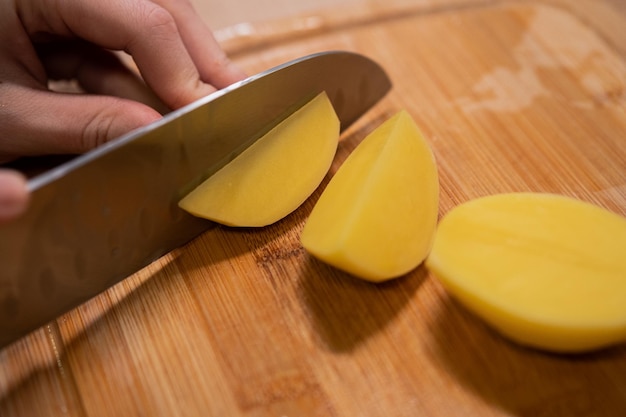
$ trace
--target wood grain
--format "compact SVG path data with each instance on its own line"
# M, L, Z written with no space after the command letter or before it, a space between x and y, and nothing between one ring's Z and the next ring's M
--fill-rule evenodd
M394 90L343 136L331 172L321 188L301 208L277 224L258 230L216 227L52 323L0 351L0 416L367 416L626 416L626 345L587 355L560 356L527 349L506 341L447 296L434 277L422 267L397 280L379 286L359 281L309 258L298 243L302 225L329 177L370 130L400 109L406 108L421 126L436 155L440 174L442 215L457 204L478 196L507 191L554 192L574 196L626 216L626 52L623 40L626 18L611 1L469 1L368 2L350 15L316 11L317 21L294 36L287 36L285 15L272 23L250 24L258 37L221 32L223 42L235 60L252 73L308 53L328 49L346 49L364 53L381 63L394 81ZM292 17L292 27L311 14Z

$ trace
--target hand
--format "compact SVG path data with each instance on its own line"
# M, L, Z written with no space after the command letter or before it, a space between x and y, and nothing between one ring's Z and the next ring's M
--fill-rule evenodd
M160 113L148 104L155 102L153 93L170 109L178 108L244 77L243 73L231 64L188 0L15 0L0 2L0 162L29 155L82 153L131 130L149 123L161 117ZM74 79L87 94L72 94L53 92L47 87L53 79ZM3 172L0 177L0 207L11 199L15 189L4 188L9 184L17 185L16 175ZM122 61L112 51L125 51L133 58L141 77L123 65Z

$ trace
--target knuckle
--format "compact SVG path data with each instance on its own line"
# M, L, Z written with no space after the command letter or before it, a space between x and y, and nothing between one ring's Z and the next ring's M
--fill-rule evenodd
M114 122L115 118L107 112L99 112L92 115L86 122L83 129L79 144L79 152L86 152L102 145L112 139L112 135L114 128Z
M176 22L172 14L166 9L160 6L154 4L146 10L143 20L145 29L149 36L156 36L168 38L178 33Z

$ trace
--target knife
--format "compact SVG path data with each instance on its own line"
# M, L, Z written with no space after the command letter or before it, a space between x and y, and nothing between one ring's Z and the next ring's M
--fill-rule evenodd
M343 131L384 96L391 87L390 80L378 64L363 55L342 51L329 51L303 57L250 77L166 115L160 120L132 132L31 179L28 184L31 195L28 211L17 221L0 226L0 347L5 346L77 306L210 228L214 223L186 214L176 203L197 185L220 168L309 99L325 90L336 110Z

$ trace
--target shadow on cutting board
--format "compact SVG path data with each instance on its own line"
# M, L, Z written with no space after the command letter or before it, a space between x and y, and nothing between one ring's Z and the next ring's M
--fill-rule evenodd
M383 283L376 284L360 280L309 257L305 264L298 289L306 309L310 312L311 325L327 349L339 352L349 352L373 335L382 330L393 318L397 316L410 301L427 276L425 268L421 266L406 276Z
M448 296L444 296L432 331L434 341L433 360L467 388L487 402L505 410L512 415L523 417L546 416L562 417L576 416L612 417L626 414L626 349L624 345L593 353L574 355L558 355L520 346L502 337Z

